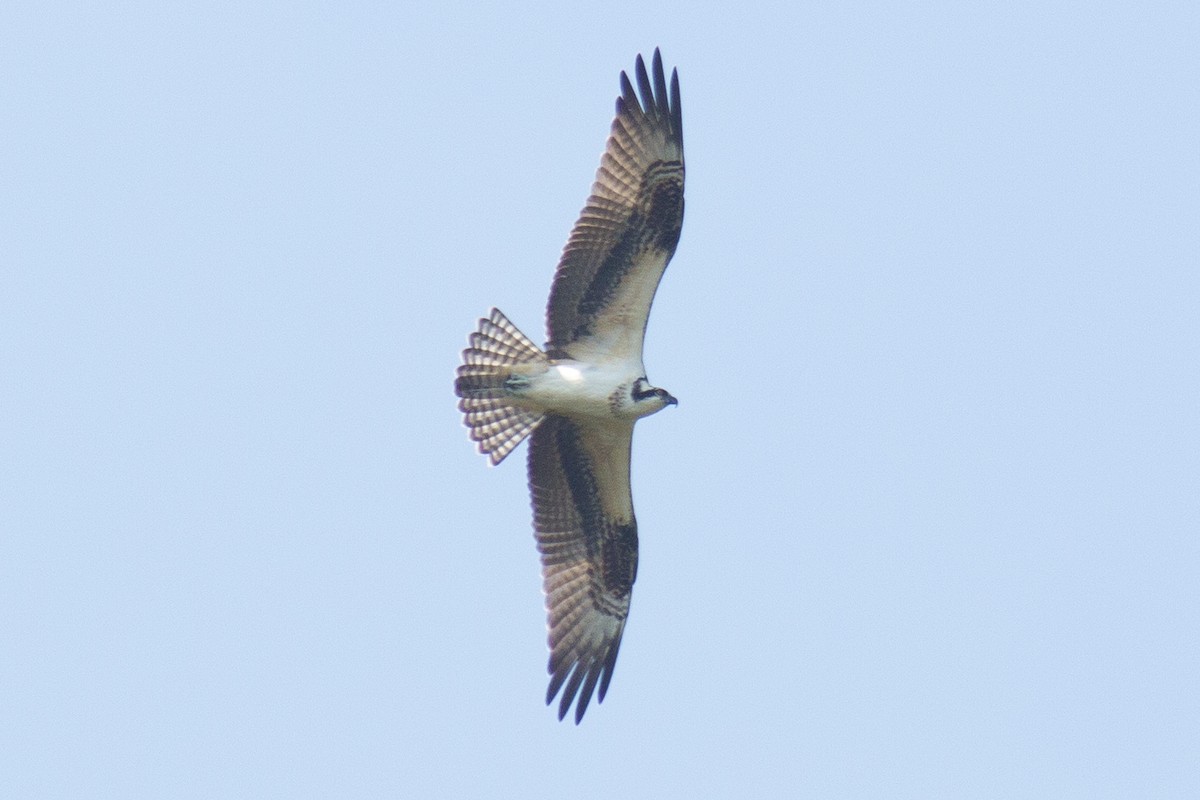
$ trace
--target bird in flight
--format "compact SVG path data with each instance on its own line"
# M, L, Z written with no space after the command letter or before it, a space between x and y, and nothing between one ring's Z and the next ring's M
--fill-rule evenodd
M457 371L455 389L470 437L495 466L528 436L528 475L536 540L541 557L550 653L547 705L562 691L557 716L563 720L574 701L576 725L580 722L595 690L602 702L613 674L637 571L638 539L630 483L631 442L635 421L678 402L668 391L650 385L643 362L643 341L650 308L661 277L676 248L684 213L684 161L678 75L673 69L669 89L657 48L650 73L639 54L635 71L636 88L624 71L614 119L591 193L569 237L555 273L547 309L548 343L540 349L496 308L478 324Z

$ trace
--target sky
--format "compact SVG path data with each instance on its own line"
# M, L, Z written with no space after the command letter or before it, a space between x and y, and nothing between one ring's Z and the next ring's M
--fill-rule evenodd
M0 766L6 797L490 797L1128 798L1200 796L1200 117L1200 12L1194 3L614 3L597 4L7 3L0 12ZM494 304L539 342L552 271L594 177L623 70L657 46L680 77L688 174L684 231L651 313L645 355L649 378L681 402L638 423L631 471L642 545L638 582L612 686L577 728L545 706L545 625L522 449L494 469L472 448L454 403L452 376L468 334Z

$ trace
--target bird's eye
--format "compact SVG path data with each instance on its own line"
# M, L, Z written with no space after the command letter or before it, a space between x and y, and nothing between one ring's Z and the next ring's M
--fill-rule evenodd
M635 401L641 401L656 396L659 390L649 388L647 381L643 378L636 381L632 388L632 396Z

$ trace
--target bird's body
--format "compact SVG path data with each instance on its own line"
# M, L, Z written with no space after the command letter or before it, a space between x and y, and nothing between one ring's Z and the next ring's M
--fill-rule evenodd
M539 365L526 365L514 370L508 386L512 403L537 413L560 413L579 420L587 419L599 424L607 422L630 422L661 409L651 404L628 402L632 397L631 388L644 373L644 368L631 369L628 363L620 361L585 362L572 359L558 359Z
M637 528L630 484L630 457L634 422L677 402L667 391L650 385L641 359L648 313L660 279L676 248L682 223L684 171L678 77L673 73L669 92L659 53L655 50L652 79L639 55L635 73L641 100L624 72L612 129L589 200L573 230L556 271L547 312L548 343L543 350L495 308L472 335L454 384L471 437L496 465L527 437L531 437L528 467L536 536L542 560L550 645L548 704L562 690L559 718L576 702L575 721L579 723L595 690L603 701L616 662L638 564Z

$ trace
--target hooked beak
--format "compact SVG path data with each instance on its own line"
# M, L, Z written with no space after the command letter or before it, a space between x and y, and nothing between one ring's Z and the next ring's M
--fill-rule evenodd
M666 405L677 406L679 401L673 396L668 393L666 395Z

